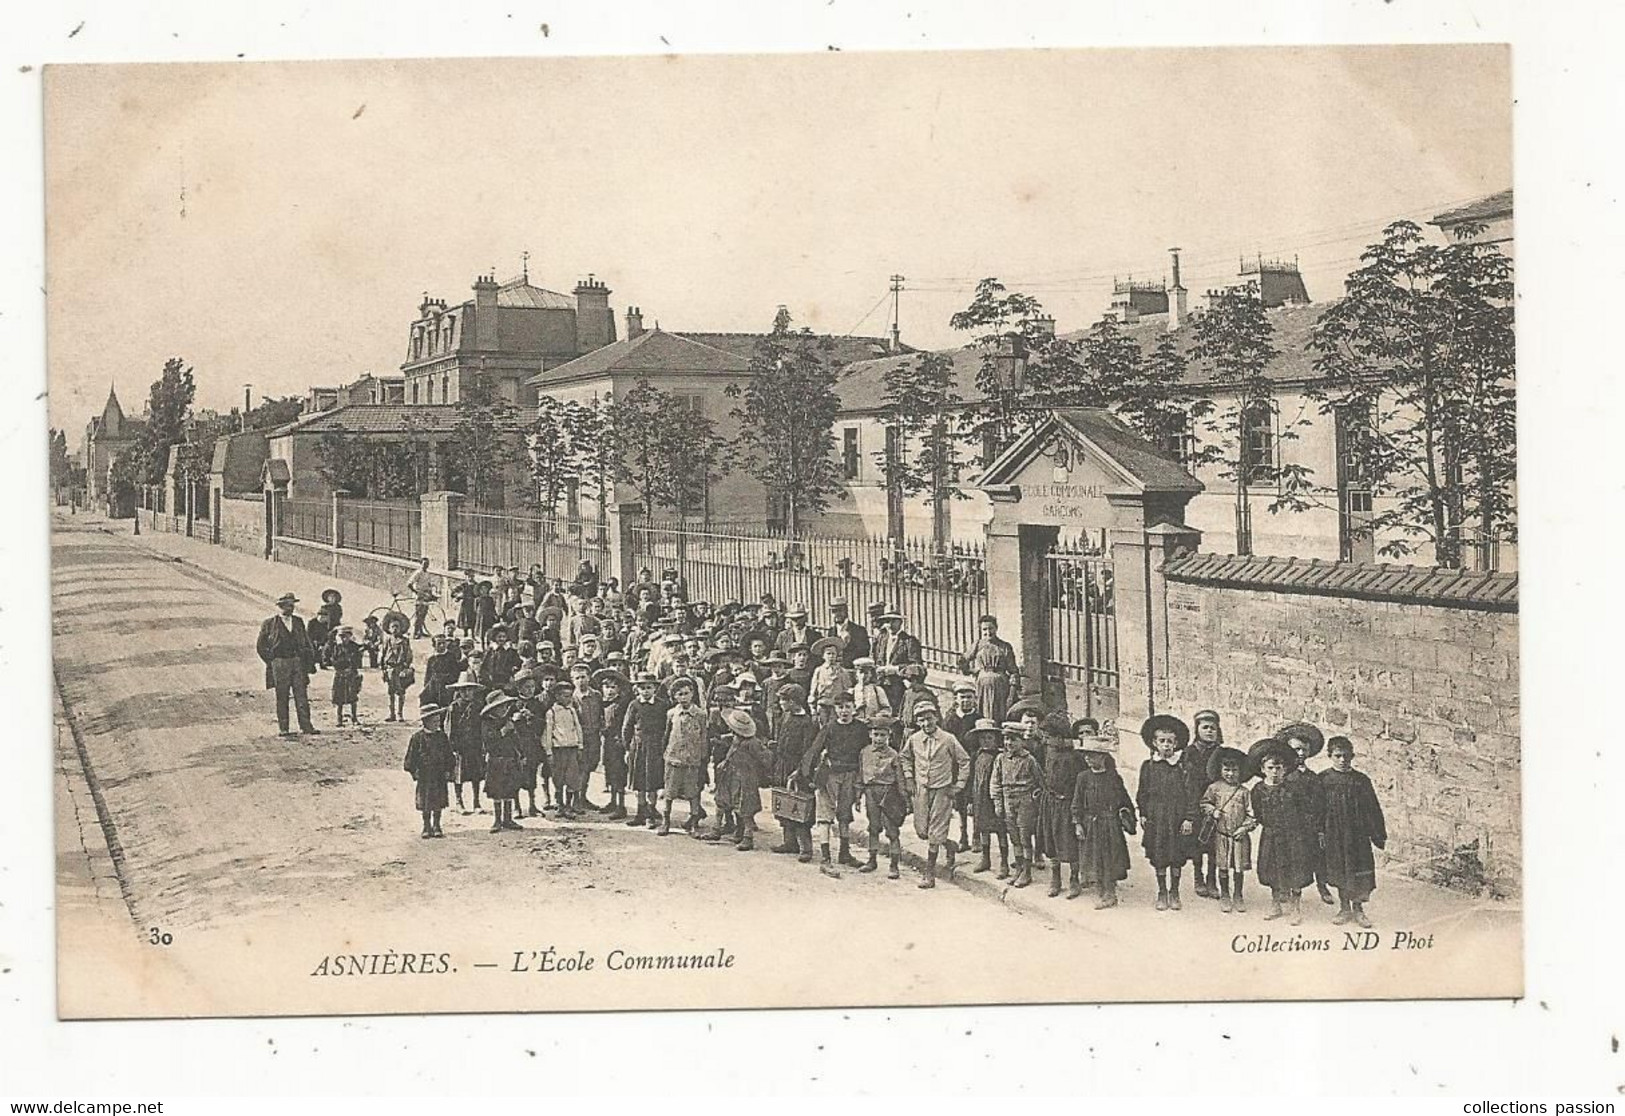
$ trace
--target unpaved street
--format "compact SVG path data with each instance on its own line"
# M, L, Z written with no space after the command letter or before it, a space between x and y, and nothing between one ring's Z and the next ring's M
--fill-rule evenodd
M1436 927L1442 938L1426 951L1248 953L1236 949L1237 934L1335 939L1322 911L1296 931L1251 915L1228 917L1192 898L1180 915L1157 915L1147 906L1143 863L1131 875L1121 909L1094 913L1089 902L1043 901L1040 885L1005 903L996 888L917 890L912 870L899 881L849 872L838 882L765 849L779 834L768 816L755 853L606 822L562 823L529 818L524 833L489 834L489 815L446 814L447 841L420 841L410 779L399 767L411 726L384 723L384 693L375 673L362 686L362 725L335 731L326 671L312 679L312 707L323 735L282 741L252 643L277 591L290 586L308 605L331 580L172 536L129 538L126 524L59 516L53 540L56 676L100 801L129 907L137 970L114 979L65 981L64 1014L145 1013L127 1000L151 989L153 1013L178 1002L186 1013L257 1010L317 1012L995 1001L1008 999L1012 971L1045 974L1020 985L1054 990L1045 1000L1148 998L1143 965L1155 957L1157 998L1305 995L1307 981L1335 977L1350 994L1395 994L1398 977L1446 989L1484 953L1516 946L1516 927L1427 889L1381 891L1380 926ZM396 953L446 954L444 974L321 976L324 957ZM605 971L607 953L732 953L730 968L683 975ZM546 949L598 958L593 970L542 974L512 970ZM380 594L346 586L347 619L364 615ZM77 812L83 828L99 820L86 806Z

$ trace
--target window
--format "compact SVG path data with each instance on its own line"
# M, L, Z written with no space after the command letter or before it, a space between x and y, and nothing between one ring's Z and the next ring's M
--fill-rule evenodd
M1160 434L1157 440L1159 450L1166 456L1184 466L1188 466L1196 454L1196 440L1188 415L1180 418L1179 425Z
M844 476L849 480L856 480L859 476L860 468L859 445L859 428L850 426L842 429L842 456Z
M1274 408L1269 400L1257 400L1246 405L1241 416L1241 441L1243 475L1248 486L1265 486L1273 484L1276 479Z
M414 405L419 403L419 381L414 379L411 385L411 401Z
M442 374L441 385L441 403L445 404L450 402L449 397L449 373Z

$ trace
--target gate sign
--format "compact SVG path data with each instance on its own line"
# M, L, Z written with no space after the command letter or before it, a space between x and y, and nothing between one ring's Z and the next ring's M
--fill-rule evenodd
M1203 490L1201 483L1109 412L1094 408L1060 409L1002 453L977 483L1003 509L1002 514L1019 523L1073 528L1110 526L1113 519L1109 497L1142 498L1161 493L1193 495Z

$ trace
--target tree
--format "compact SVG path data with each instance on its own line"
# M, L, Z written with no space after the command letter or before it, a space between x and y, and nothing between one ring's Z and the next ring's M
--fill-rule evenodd
M599 521L603 522L611 495L617 449L611 421L608 398L595 397L590 404L577 405L565 413L566 430L573 443L579 448L581 469L577 484L579 494L593 499Z
M262 397L262 401L248 412L246 430L268 430L283 426L296 420L302 412L304 400L301 396L293 395L278 398ZM244 428L241 407L232 407L228 413L228 421L223 433L235 433Z
M340 428L323 432L318 445L318 469L331 488L359 498L396 499L421 495L427 488L428 481L422 443L410 438L405 441L379 441Z
M636 490L647 515L662 507L673 509L681 516L703 505L711 477L727 470L724 441L717 434L711 420L688 405L683 398L656 389L648 380L640 380L636 386L606 406L606 445L613 447L613 479Z
M967 436L967 423L960 409L964 403L955 389L953 362L948 353L922 352L889 368L884 375L885 411L888 434L887 445L875 455L889 491L895 491L901 497L925 495L933 507L933 541L940 550L948 545L948 500L969 498L959 485L966 462L962 453Z
M1172 333L1163 332L1152 352L1142 357L1140 372L1144 382L1144 389L1117 407L1118 414L1132 427L1191 471L1214 464L1220 456L1220 447L1213 442L1196 439L1195 431L1210 421L1215 409L1214 401L1186 386L1188 363Z
M981 351L982 361L976 380L984 402L972 423L972 433L995 457L1040 419L1044 406L1027 387L1026 378L1028 355L1044 347L1048 338L1041 304L1033 297L1018 292L1008 293L997 278L981 279L969 306L950 317L950 327L962 331L976 331L971 343Z
M1462 227L1455 242L1442 246L1425 243L1417 225L1404 220L1387 226L1380 241L1369 246L1345 284L1347 296L1320 318L1309 343L1328 388L1323 410L1360 416L1346 454L1376 495L1369 531L1386 535L1381 554L1402 557L1431 542L1438 566L1462 566L1466 528L1471 524L1486 547L1499 538L1516 539L1515 361L1512 263L1493 246L1474 243L1479 227Z
M122 451L109 465L106 488L111 514L122 515L126 509L133 509L139 492L146 483L146 455L137 444Z
M741 403L730 412L740 425L729 458L764 483L770 498L783 507L789 536L797 538L806 519L825 510L832 499L846 499L845 481L834 453L834 422L841 405L835 391L839 370L832 357L833 341L805 329L793 330L789 311L780 306L771 331L757 342L748 361L749 376L744 386L730 385L725 394Z
M1310 422L1305 415L1285 416L1279 413L1274 386L1265 371L1279 353L1272 344L1273 330L1254 285L1220 291L1206 312L1195 318L1195 342L1191 356L1206 365L1216 392L1233 398L1226 406L1207 411L1204 426L1218 441L1214 458L1221 476L1235 484L1236 553L1251 554L1251 488L1273 486L1277 491L1268 506L1270 512L1301 511L1313 506L1310 467L1283 463L1282 447L1298 438L1297 430Z
M455 422L451 436L444 448L448 467L461 482L464 494L476 505L495 508L502 507L510 474L523 463L523 433L515 406L502 397L489 377L482 373L473 376L464 387L455 406Z
M72 482L72 470L67 448L66 434L62 431L52 427L49 431L49 481L53 491L59 491L69 486Z
M587 406L575 401L565 401L543 394L538 400L537 416L527 433L526 439L531 473L535 481L534 495L542 511L550 515L556 512L560 501L569 490L578 485L590 455L591 421L579 412L592 412Z
M178 357L166 361L160 378L152 383L149 393L146 421L138 442L144 462L141 484L157 484L162 482L167 466L170 447L187 440L187 424L195 395L193 369Z

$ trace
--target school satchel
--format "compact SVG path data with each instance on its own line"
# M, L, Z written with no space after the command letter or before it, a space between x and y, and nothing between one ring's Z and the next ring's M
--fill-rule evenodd
M417 681L417 677L415 667L411 664L399 668L399 681L401 685L405 686L414 685Z
M811 824L815 819L815 804L813 795L788 787L772 787L771 792L772 815L781 821L799 824Z
M1125 806L1118 810L1119 821L1124 832L1131 837L1137 833L1137 824L1134 812Z
M1237 788L1218 808L1213 815L1204 815L1196 834L1199 845L1204 848L1210 848L1217 833L1218 820L1217 815L1225 810L1245 788Z

